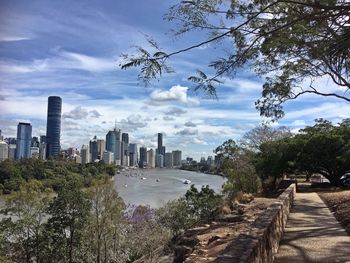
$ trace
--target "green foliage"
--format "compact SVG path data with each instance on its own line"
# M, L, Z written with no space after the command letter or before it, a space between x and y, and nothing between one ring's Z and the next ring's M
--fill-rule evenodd
M5 195L15 191L19 191L20 185L30 180L34 179L42 181L45 186L57 191L64 185L66 181L70 181L72 178L76 178L73 180L80 180L85 187L90 187L94 179L100 179L114 175L116 171L116 167L113 165L107 165L102 162L83 165L71 161L59 160L52 160L44 161L40 159L24 159L15 161L7 160L0 163L0 185L3 185L0 189Z
M186 230L194 226L196 222L196 217L192 212L191 208L185 198L181 198L176 200L170 201L167 203L156 212L159 217L159 222L171 230L174 237L178 236Z
M86 260L89 256L86 250L84 240L84 231L86 231L91 205L87 194L81 191L78 183L71 182L59 191L54 199L49 206L47 211L50 217L46 226L46 234L48 241L46 254L47 258L51 258L53 262L81 262Z
M209 221L215 219L216 215L216 211L223 202L222 196L215 193L215 191L208 186L202 186L200 191L193 185L191 185L191 189L186 192L185 197L186 202L192 214L200 221Z
M25 187L21 186L20 190L11 196L11 197L7 202L5 212L15 218L15 220L7 219L3 219L1 223L1 230L2 242L4 245L3 249L8 252L3 256L8 257L10 256L13 262L42 262L43 256L42 251L45 245L44 240L44 231L45 211L49 201L48 194L39 180L31 180Z
M328 179L333 185L337 185L341 176L349 170L350 164L350 124L348 119L346 119L338 125L334 125L330 122L322 119L318 119L314 126L304 128L298 134L293 137L284 139L277 141L265 143L260 146L260 152L257 156L256 161L256 166L260 176L263 180L269 177L273 178L274 182L285 174L296 173L304 173L308 175L319 173Z

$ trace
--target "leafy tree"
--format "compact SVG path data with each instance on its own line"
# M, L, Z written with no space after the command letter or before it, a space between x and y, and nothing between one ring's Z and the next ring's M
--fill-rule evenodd
M50 258L51 262L89 262L91 257L84 239L84 232L88 225L89 214L91 207L87 194L81 191L79 185L73 181L66 184L63 188L58 191L57 195L50 205L47 211L50 217L47 224L46 229L49 240L47 247L47 258Z
M222 196L215 193L215 191L208 186L202 186L200 191L193 185L191 185L191 189L186 192L185 197L187 203L190 208L191 213L197 217L201 221L209 221L214 219L216 215L216 211L223 202Z
M190 207L185 198L178 198L180 199L169 201L156 212L159 217L159 222L163 225L170 229L172 232L173 237L177 237L186 230L194 226L196 222L196 218L191 212Z
M214 48L222 48L221 43L227 43L233 48L226 50L226 55L208 63L214 74L208 75L197 69L197 75L190 76L189 80L195 82L195 90L201 89L212 95L216 95L216 85L222 81L225 76L233 76L242 66L251 66L258 75L266 77L266 81L262 88L262 97L256 103L256 107L260 110L260 114L268 117L279 118L283 116L283 103L295 99L304 94L309 93L321 96L329 96L350 102L348 94L335 88L330 92L322 91L322 85L314 82L321 77L327 78L337 86L350 90L350 61L349 57L350 47L349 41L350 35L349 19L350 15L350 2L343 0L322 0L318 1L286 0L232 0L228 1L216 0L188 0L182 1L171 7L165 16L166 20L176 23L175 36L196 31L205 31L209 37L195 44L176 51L166 52L152 39L148 39L150 46L149 51L142 47L136 47L138 54L134 55L123 55L124 61L120 68L140 67L139 79L148 84L150 80L172 71L167 64L169 59L181 53L188 52L205 45L209 45Z
M126 259L126 254L123 250L122 244L126 234L123 230L126 228L123 215L125 207L124 203L115 190L113 185L109 181L99 180L93 185L89 191L91 197L92 212L89 225L86 230L86 238L91 241L92 245L93 254L95 258L94 262L100 263L101 262L121 262Z
M7 251L6 256L11 258L15 262L43 262L43 258L42 251L45 245L44 227L46 207L49 200L41 182L33 180L25 185L21 186L20 190L12 195L7 202L5 212L14 217L14 221L6 219L2 220L2 225L6 224L6 228L2 229L3 241L8 244L5 247Z

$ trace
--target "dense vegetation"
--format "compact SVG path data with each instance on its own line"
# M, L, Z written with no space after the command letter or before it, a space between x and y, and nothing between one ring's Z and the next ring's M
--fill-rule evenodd
M82 190L82 182L78 180L65 181L64 187L57 190L57 194L54 198L42 182L34 179L23 186L7 200L6 207L3 212L13 217L4 219L0 222L0 262L7 262L131 262L144 255L150 258L150 262L156 262L157 254L153 253L158 247L167 245L171 239L175 238L189 228L201 222L208 222L214 218L217 210L222 203L222 197L208 187L204 187L199 191L193 185L183 198L170 202L162 208L158 210L143 206L126 206L118 195L109 180L95 180L89 189Z
M74 179L80 181L85 187L89 187L91 185L94 178L101 178L107 176L113 176L116 171L116 167L113 165L108 165L102 162L96 163L90 163L86 165L78 164L72 161L58 160L52 160L44 161L40 159L23 159L15 161L7 160L0 163L0 194L3 193L7 194L20 189L20 185L32 179L34 179L42 181L44 187L50 188L56 191L67 181Z
M332 185L339 185L341 176L350 170L350 120L346 119L335 125L328 121L321 119L316 119L314 125L306 127L294 135L284 128L280 129L267 128L262 126L258 127L247 133L239 143L229 140L225 142L215 150L222 162L220 168L228 179L227 183L223 187L224 192L229 196L234 197L241 191L247 193L256 193L262 190L271 191L275 190L277 184L284 176L291 175L305 175L308 180L312 174L320 174L329 180Z

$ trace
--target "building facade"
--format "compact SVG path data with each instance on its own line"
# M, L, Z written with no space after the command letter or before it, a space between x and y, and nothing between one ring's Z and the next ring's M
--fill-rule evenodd
M30 123L26 123L20 122L17 127L17 131L16 150L16 159L28 158L32 157L30 155L30 148L32 136L32 127Z
M147 163L149 168L155 168L155 151L152 149L151 149L147 151Z
M110 164L114 163L114 154L113 152L105 151L104 151L102 159L106 164Z
M171 152L167 152L166 154L165 152L164 161L164 166L168 168L172 168L173 166L173 156Z
M129 145L129 165L132 166L136 166L137 164L138 155L137 148L137 144L131 143Z
M81 164L86 164L90 162L90 156L89 145L85 144L83 144L80 153L81 160Z
M140 168L144 168L147 167L147 148L145 147L141 147L140 149L140 153L139 166Z
M163 168L164 166L164 156L161 154L157 154L156 157L156 167Z
M56 96L50 96L48 99L47 123L46 138L46 143L47 147L46 152L46 157L47 159L51 159L55 158L59 155L60 151L60 144L61 122L62 100L60 97Z
M8 147L9 148L7 143L1 140L0 141L0 162L5 161L3 160L8 159L9 155L9 151Z
M176 151L172 151L173 161L173 166L176 167L180 167L182 164L182 151L178 150L174 150Z

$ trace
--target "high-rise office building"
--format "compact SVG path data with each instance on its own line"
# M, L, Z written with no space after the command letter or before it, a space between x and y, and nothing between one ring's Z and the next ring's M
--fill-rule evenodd
M30 123L24 123L20 122L17 127L17 131L16 150L16 159L29 158L30 158L30 148L32 136L32 127Z
M60 151L60 142L61 122L62 100L60 97L56 96L50 96L48 99L47 123L46 138L46 142L47 146L46 155L47 159L50 159L55 158L59 155Z
M97 154L98 159L101 159L99 160L103 159L103 154L106 149L106 145L104 140L102 139L98 139L97 142L97 147L98 155Z
M140 152L139 167L142 168L147 167L147 149L146 147L142 147L140 148Z
M182 152L179 150L174 150L176 151L172 151L173 159L173 166L175 167L179 167L181 166L182 156Z
M8 147L8 158L11 160L15 160L16 156L16 145L14 144L9 144Z
M132 166L136 166L137 164L137 159L138 155L137 148L137 144L133 143L130 143L129 146L129 165Z
M117 165L121 165L121 160L120 162L121 156L121 131L115 128L114 130L108 132L106 136L106 151L109 151L114 153L114 158L115 162Z
M113 152L105 151L104 151L102 159L103 159L103 160L106 164L110 164L114 163L114 154Z
M90 162L90 156L89 145L85 144L83 144L80 153L81 160L81 164L86 164Z
M159 154L163 155L164 157L165 153L165 147L163 145L163 135L162 133L158 133L158 147L156 153Z
M129 144L129 137L128 133L122 133L121 151L121 164L124 166L128 166L129 164L129 156L128 152Z
M8 153L8 148L9 148L7 143L1 140L0 141L0 162L5 161L3 160L8 159L9 154Z
M97 136L93 136L95 137L91 140L90 139L89 145L89 149L91 156L91 161L94 162L97 158L98 160L98 149L97 140Z
M165 152L164 161L164 166L168 168L172 168L173 166L173 156L171 152L167 152L166 154Z
M155 151L152 149L151 149L147 151L147 159L148 167L151 168L155 168Z
M156 157L156 167L159 167L160 168L164 167L164 156L161 154L157 154Z

